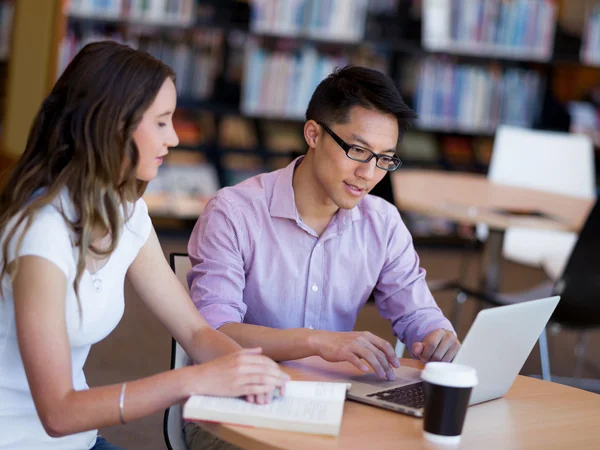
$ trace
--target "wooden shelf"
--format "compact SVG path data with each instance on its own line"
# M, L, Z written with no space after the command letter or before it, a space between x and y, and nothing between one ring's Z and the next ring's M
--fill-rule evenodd
M199 100L188 97L179 97L177 101L177 109L189 109L210 112L220 115L241 115L239 105L219 102L214 102L210 100Z
M240 31L265 40L284 40L295 41L299 44L313 44L319 46L332 47L357 48L367 46L374 46L387 49L393 52L423 57L429 55L449 55L477 61L501 63L507 65L517 65L527 63L547 65L562 64L576 64L593 67L597 65L583 63L578 57L568 53L554 51L549 57L519 52L517 49L504 48L494 45L479 44L471 45L454 44L444 49L425 49L418 40L396 38L384 39L364 39L360 41L333 40L314 36L283 34L252 30L248 23L233 23L220 20L214 21L198 21L184 24L175 22L149 21L143 19L108 16L103 17L84 15L71 14L67 17L71 23L78 23L84 25L107 24L113 24L117 26L131 26L146 27L150 29L175 30L187 30L215 28L225 31Z
M292 151L285 152L269 150L269 149L263 147L243 148L224 147L216 144L205 143L207 144L194 145L190 146L182 145L175 148L172 150L184 150L201 152L209 154L216 154L214 153L228 154L256 155L268 157L288 157L292 156Z
M69 14L68 19L72 24L87 25L96 25L109 24L121 27L133 26L151 29L161 29L166 31L173 30L187 30L213 28L217 28L226 31L230 31L234 30L247 32L248 28L248 24L240 23L230 23L218 20L216 21L193 21L189 23L174 21L164 21L148 20L144 18L133 18L109 16L96 16L73 14Z

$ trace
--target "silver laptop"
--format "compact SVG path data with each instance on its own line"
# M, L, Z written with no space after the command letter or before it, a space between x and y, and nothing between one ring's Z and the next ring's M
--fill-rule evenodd
M469 404L472 405L504 396L510 388L561 298L556 296L516 304L486 309L479 312L453 362L472 366L477 370L478 385L473 389ZM349 378L352 385L347 395L348 399L419 417L423 416L423 391L420 376L420 370L408 367L395 368L396 380L392 381L382 380L373 373Z

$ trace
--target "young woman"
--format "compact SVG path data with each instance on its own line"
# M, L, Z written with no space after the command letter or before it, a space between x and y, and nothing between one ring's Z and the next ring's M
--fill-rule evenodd
M147 54L109 41L90 44L81 50L61 76L35 118L25 150L0 195L0 449L99 449L116 448L97 436L97 428L130 421L159 411L194 394L245 396L251 401L267 402L271 393L289 379L260 349L242 349L234 341L207 325L167 264L141 196L147 184L154 176L169 148L179 143L171 119L177 103L173 73L166 65ZM198 364L118 385L88 388L82 368L91 347L115 329L124 311L124 277L130 281L138 294Z

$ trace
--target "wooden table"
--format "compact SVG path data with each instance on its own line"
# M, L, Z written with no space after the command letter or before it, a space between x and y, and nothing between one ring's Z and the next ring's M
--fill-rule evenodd
M460 449L525 449L530 448L559 449L568 448L587 449L598 448L600 444L600 427L597 422L600 415L600 395L565 386L527 377L518 376L513 386L504 398L470 407L467 414ZM245 449L314 449L318 450L333 449L426 449L441 448L422 439L422 420L408 416L346 400L340 436L334 438L329 437L219 424L202 424L212 433ZM358 374L358 370L348 363L328 363L317 357L312 357L282 364L283 369L297 380L334 380ZM402 358L402 364L419 368L420 362Z
M585 221L593 204L593 200L529 189L498 184L492 182L482 175L455 172L424 170L401 170L392 174L392 182L396 206L401 210L439 217L470 225L485 224L490 227L490 233L486 242L483 265L487 269L482 283L483 288L492 291L498 291L500 279L500 265L504 235L504 231L509 227L525 227L578 232ZM537 211L550 215L553 219L526 216L517 216L498 213L498 209Z

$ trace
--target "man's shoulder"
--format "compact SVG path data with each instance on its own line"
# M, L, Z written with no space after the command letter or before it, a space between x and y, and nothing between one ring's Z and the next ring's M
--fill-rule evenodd
M278 171L273 172L263 173L252 177L233 186L225 187L221 189L217 192L212 200L214 207L223 208L229 211L236 211L254 208L258 204L267 204L273 192L273 187Z
M363 199L359 204L358 207L363 215L370 217L388 220L396 218L396 219L400 219L398 209L392 204L380 197L368 194Z

